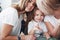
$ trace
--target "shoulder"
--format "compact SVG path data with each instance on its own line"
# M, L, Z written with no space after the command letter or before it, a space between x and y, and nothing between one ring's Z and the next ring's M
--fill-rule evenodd
M28 26L33 26L34 22L33 24L33 21L30 21L28 24Z
M16 13L17 13L17 10L16 9L12 7L9 7L7 8L0 13L10 14L9 13L11 14Z
M53 15L47 15L46 17L45 15L44 21L49 21L53 20Z
M45 18L50 18L54 15L46 15Z
M33 24L34 22L32 19L29 23L29 24Z
M16 17L18 16L18 13L16 9L12 7L9 7L7 8L1 12L1 16L2 15L6 17L11 17L9 18L13 17L11 18Z

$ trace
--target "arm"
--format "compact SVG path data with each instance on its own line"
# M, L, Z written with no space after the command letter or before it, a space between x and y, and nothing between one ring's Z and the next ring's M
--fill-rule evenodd
M51 35L55 37L57 31L59 27L58 24L56 28L53 27L52 24L48 23L50 22L45 22L46 25L48 30L49 31Z
M17 36L11 36L10 34L12 30L13 26L6 24L4 24L2 30L1 35L1 39L4 40L17 40Z
M15 36L10 35L10 34L12 30L13 26L6 24L4 24L3 29L1 33L1 37L0 35L1 39L2 40L18 40L18 38L19 37ZM21 40L25 39L25 35L23 35L22 37L21 35Z
M30 35L34 35L34 30L33 29L29 31L31 32L27 33Z
M37 26L35 27L34 28L30 30L29 34L35 35L34 34L36 33L33 31L38 30L38 31L41 30L42 32L42 29Z
M1 33L1 39L4 40L17 40L18 39L17 36L13 36L9 34L11 33L13 26L12 25L4 24L3 29ZM26 38L30 38L28 37L31 36L31 39L35 39L36 38L31 35L25 35L27 36L23 35L22 34L21 39L22 40Z
M34 24L31 22L29 22L28 27L28 34L30 34L34 35L34 31L36 30L40 30L40 28L38 24L36 24L38 23Z
M48 32L45 32L44 34L48 40L50 37L50 36Z

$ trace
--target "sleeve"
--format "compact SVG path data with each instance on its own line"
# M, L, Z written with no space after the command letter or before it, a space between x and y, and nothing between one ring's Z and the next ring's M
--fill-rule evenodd
M42 26L43 32L48 32L46 25L43 23Z
M4 18L3 22L4 24L8 24L14 26L15 26L18 18L17 15L17 13L14 9L13 11L9 9L10 10L7 10L3 12L4 16L3 18Z
M49 16L45 16L44 21L45 22L49 22L50 18L49 20L50 17Z
M46 27L45 25L43 29L44 32L48 32L47 28Z
M32 27L33 26L31 22L29 22L28 27L28 33L31 31Z

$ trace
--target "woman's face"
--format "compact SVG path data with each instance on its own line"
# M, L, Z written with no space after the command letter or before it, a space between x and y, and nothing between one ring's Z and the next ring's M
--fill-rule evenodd
M34 4L33 6L34 2L28 2L27 6L26 7L25 11L29 12L33 10L34 8Z
M60 16L60 9L56 9L58 10L55 10L54 15L56 16Z
M42 14L40 10L36 10L34 20L38 22L43 20L43 12Z

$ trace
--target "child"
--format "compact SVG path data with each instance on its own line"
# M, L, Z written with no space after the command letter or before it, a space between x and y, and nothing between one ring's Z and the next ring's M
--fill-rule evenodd
M34 35L35 30L43 31L43 33L46 37L47 39L50 38L47 32L46 26L45 25L43 21L44 17L44 14L37 8L35 8L32 15L32 20L29 22L28 27L28 34L33 35Z

